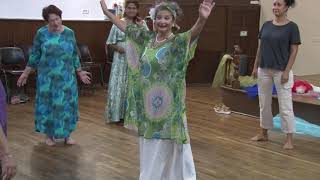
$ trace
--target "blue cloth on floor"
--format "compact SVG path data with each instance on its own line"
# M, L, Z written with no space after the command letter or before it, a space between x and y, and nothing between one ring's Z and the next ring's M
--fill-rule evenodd
M244 88L244 89L249 97L252 98L256 97L257 95L258 97L258 86L256 83L256 85L249 87ZM273 91L272 93L273 95L277 94L276 89L274 84L273 87Z
M320 126L318 125L312 124L298 117L295 117L296 123L296 132L297 134L301 134L308 135L316 137L320 137ZM278 115L273 118L273 124L275 129L280 129L281 127L281 119L279 115Z

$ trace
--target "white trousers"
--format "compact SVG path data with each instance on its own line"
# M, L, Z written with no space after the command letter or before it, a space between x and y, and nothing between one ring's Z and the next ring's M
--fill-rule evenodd
M176 144L176 142L172 140L152 139L146 139L140 136L140 176L139 180L196 180L196 175L194 163L190 144Z
M272 108L271 110L272 104L272 95L273 83L276 87L279 106L279 110L281 119L281 128L284 133L294 133L296 129L295 126L295 119L293 109L292 96L292 92L291 90L294 83L292 70L289 74L289 79L287 83L281 84L281 77L283 72L278 70L270 69L258 68L258 89L259 95L260 117L260 126L265 129L273 129L273 121Z

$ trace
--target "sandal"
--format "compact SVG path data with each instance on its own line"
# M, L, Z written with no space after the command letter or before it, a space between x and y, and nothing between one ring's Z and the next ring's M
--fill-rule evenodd
M11 104L19 104L20 103L20 99L19 96L12 96L11 99Z
M76 144L75 140L74 140L70 137L64 139L64 143L67 145L75 145Z
M228 115L231 114L230 108L222 104L223 105L216 105L214 108L215 112L220 114L224 114Z
M54 138L46 137L48 138L46 138L44 143L49 146L54 146L55 145L55 141Z

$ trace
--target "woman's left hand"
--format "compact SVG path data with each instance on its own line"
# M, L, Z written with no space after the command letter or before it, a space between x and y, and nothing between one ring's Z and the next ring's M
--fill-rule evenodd
M15 176L16 172L16 164L10 155L8 156L4 156L1 161L2 171L2 172L1 176L3 180L9 180L13 178Z
M200 4L199 11L199 17L205 19L207 19L209 16L213 7L215 6L215 2L212 1L214 0L205 0Z
M92 74L86 71L79 71L78 74L82 82L86 84L90 84L91 82L91 78L90 77L91 75Z
M135 21L136 24L141 26L144 25L144 22L142 18L138 17L137 17Z
M284 71L281 76L281 83L283 84L288 82L289 78L289 72L285 71Z

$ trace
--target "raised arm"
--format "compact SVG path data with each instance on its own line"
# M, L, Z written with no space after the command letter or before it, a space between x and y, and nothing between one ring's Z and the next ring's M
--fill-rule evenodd
M124 32L126 29L126 23L118 18L112 13L109 11L107 6L105 2L105 0L100 0L100 4L103 12L110 20L113 24L115 24L120 30Z
M191 29L191 39L194 39L199 36L210 14L212 9L215 5L215 1L214 3L213 0L205 0L200 4L199 11L199 16L196 23L194 25Z

